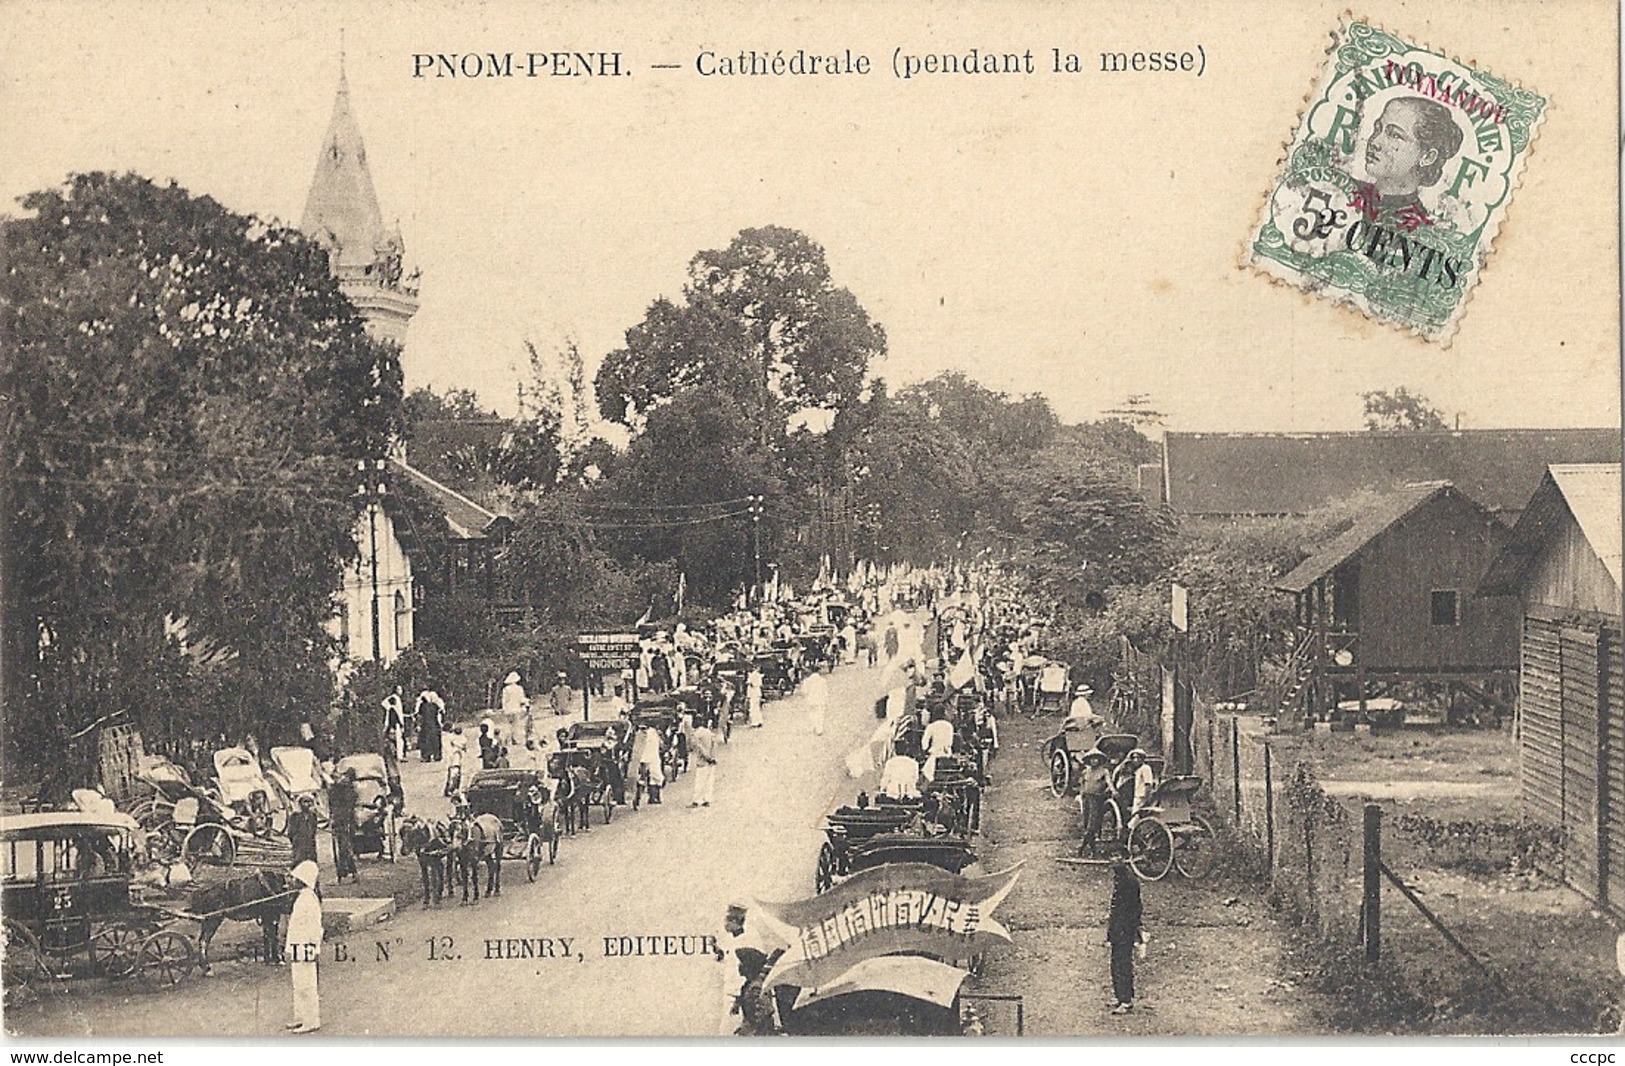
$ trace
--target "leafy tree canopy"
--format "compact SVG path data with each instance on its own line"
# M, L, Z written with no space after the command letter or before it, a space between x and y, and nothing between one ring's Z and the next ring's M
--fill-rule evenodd
M1376 390L1362 393L1363 407L1366 429L1371 431L1404 432L1443 430L1450 428L1442 411L1432 406L1426 397L1412 393L1402 386L1391 390Z
M705 387L751 414L759 444L782 437L789 415L812 407L839 411L860 396L870 364L885 354L885 336L850 291L834 284L822 247L795 230L771 226L743 231L724 249L699 252L689 264L688 278L679 301L662 298L652 304L642 322L627 331L626 346L607 355L595 381L601 415L612 421L636 427L656 408L693 389Z
M228 211L213 200L131 175L86 174L21 201L28 214L0 225L5 271L0 286L0 396L4 397L5 690L16 736L48 741L118 709L158 710L142 671L181 635L192 652L215 649L217 669L233 674L236 706L221 709L222 719L252 729L290 720L331 694L327 624L343 563L354 556L355 462L381 454L401 424L401 372L394 347L373 342L328 272L325 252L295 231Z

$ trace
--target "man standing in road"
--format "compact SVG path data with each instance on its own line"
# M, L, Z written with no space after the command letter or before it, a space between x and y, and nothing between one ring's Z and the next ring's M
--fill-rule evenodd
M337 882L342 884L346 877L358 880L354 841L358 797L355 770L348 767L330 787L329 797L331 828L334 845Z
M953 724L948 719L944 710L939 710L932 713L932 721L924 729L921 740L921 744L925 758L923 772L927 781L934 780L937 760L952 756L955 736Z
M1110 950L1110 966L1114 997L1113 1014L1125 1014L1132 1010L1134 995L1134 957L1136 948L1143 941L1141 896L1139 882L1125 860L1119 858L1112 862L1113 884L1108 917L1107 940Z
M550 702L555 716L563 716L569 714L572 708L572 695L566 672L559 671L549 697Z
M292 865L297 866L305 861L317 862L317 817L315 796L307 792L299 796L298 809L288 816L286 830L292 845Z
M759 667L753 664L747 677L747 695L749 718L749 722L752 728L761 728L763 724L762 709L764 678L762 672Z
M442 757L443 732L446 722L446 709L444 700L431 686L421 691L416 698L415 712L418 722L420 760L424 762L440 761Z
M319 873L317 863L305 860L293 868L291 876L302 886L294 901L288 924L284 956L289 960L292 980L294 1020L285 1027L295 1033L307 1033L317 1031L321 1026L317 970L323 935L321 902L315 891Z
M695 764L694 785L690 807L710 807L714 795L717 760L717 737L709 718L701 718L693 730L690 739L690 754Z
M1079 759L1082 765L1079 786L1079 800L1083 821L1083 831L1078 851L1081 856L1092 852L1096 847L1110 788L1110 773L1107 756L1097 748L1092 748Z
M810 725L814 735L823 736L828 703L828 689L826 680L821 673L814 671L803 681L802 694L807 703Z

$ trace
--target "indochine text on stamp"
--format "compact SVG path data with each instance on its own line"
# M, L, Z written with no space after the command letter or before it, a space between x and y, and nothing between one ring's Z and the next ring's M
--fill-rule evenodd
M1448 342L1482 271L1548 102L1534 92L1363 23L1353 22L1339 30L1326 71L1309 98L1250 247L1249 262L1267 274L1433 340Z

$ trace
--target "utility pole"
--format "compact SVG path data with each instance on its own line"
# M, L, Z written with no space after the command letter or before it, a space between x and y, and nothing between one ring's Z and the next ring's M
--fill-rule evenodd
M760 524L763 509L762 505L764 497L760 495L749 495L752 535L752 544L754 564L754 589L752 599L757 604L761 603L762 589L762 563L760 545Z
M363 480L359 490L366 502L369 532L370 603L371 657L374 662L381 662L381 619L379 603L379 574L377 525L378 511L387 489L384 479L385 460L377 459L370 462L364 460L358 461L357 468Z

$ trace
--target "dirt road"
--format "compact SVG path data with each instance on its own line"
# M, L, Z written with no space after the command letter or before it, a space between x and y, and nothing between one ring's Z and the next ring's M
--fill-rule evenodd
M544 867L536 884L527 884L521 862L505 865L502 896L473 905L424 908L411 898L389 922L327 944L320 980L325 1035L716 1036L725 980L738 984L732 968L703 953L702 938L717 933L728 902L810 896L823 812L854 794L842 760L871 733L880 671L845 666L831 675L827 733L815 737L799 697L769 703L764 729L737 728L722 753L714 806L690 809L691 774L667 789L663 807L618 810L612 824L564 840L555 867ZM5 1019L8 1029L26 1035L267 1035L281 1033L291 1008L288 970L244 961L219 963L212 978L194 976L173 990L145 994L128 982L83 981L67 992L20 1005ZM439 766L406 764L410 809L439 812ZM416 877L415 863L408 858L387 875L397 884ZM386 876L375 864L363 870L363 889Z

